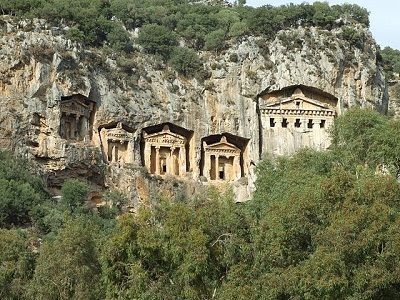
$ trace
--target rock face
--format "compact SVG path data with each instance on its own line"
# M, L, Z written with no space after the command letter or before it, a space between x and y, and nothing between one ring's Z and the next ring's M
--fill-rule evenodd
M337 110L339 114L351 106L373 107L383 112L387 111L388 101L384 77L376 58L377 47L369 31L361 27L357 29L364 34L364 43L359 49L341 38L341 29L330 31L314 28L299 28L279 32L274 40L267 41L259 37L247 37L232 45L222 53L200 52L210 77L203 82L178 76L171 68L138 50L125 58L108 55L97 49L85 49L65 38L61 29L48 27L44 21L38 20L16 24L4 18L1 23L3 33L0 39L0 146L31 157L47 177L49 185L58 187L66 176L85 177L99 187L109 186L131 191L131 196L137 200L140 188L137 183L145 172L141 155L142 129L153 125L169 122L193 132L192 143L193 164L188 178L199 179L202 159L201 150L203 137L227 133L246 139L246 167L248 171L244 185L249 192L252 188L254 166L264 155L260 138L263 134L260 122L259 103L262 96L269 91L279 90L288 86L302 85L316 88L333 95L337 98ZM61 102L62 97L79 94L96 102L90 125L90 140L71 141L60 136ZM102 150L99 131L106 125L119 122L128 126L133 140L132 147L134 152L128 178L124 178L121 166L109 166ZM234 187L240 195L246 194L240 184Z
M388 91L390 100L389 105L389 113L395 117L398 118L400 117L400 81L398 80L393 80L388 82Z

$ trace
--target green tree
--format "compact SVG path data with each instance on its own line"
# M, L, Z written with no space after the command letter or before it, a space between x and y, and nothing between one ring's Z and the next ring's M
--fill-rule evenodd
M0 227L19 226L29 224L31 220L30 213L34 206L40 203L41 197L29 183L12 180L8 180L1 178L0 181Z
M208 50L212 50L217 51L221 50L226 46L225 41L226 35L224 30L220 29L213 31L206 35L205 38L205 49Z
M27 291L29 287L29 283L34 270L35 257L31 250L28 249L28 239L25 233L19 230L11 229L13 230L0 229L0 299L27 299Z
M84 209L88 194L89 188L87 184L77 179L68 179L63 183L61 190L61 202L64 207L71 212L78 212Z
M394 257L398 243L400 224L399 205L400 187L394 176L375 174L375 168L364 167L356 169L348 167L341 153L318 153L307 150L299 153L290 158L283 158L276 162L263 162L259 168L254 202L249 205L251 214L257 222L252 228L254 260L250 270L241 274L252 274L254 298L264 297L274 299L296 297L314 299L393 299L399 297L397 269L400 261ZM242 284L241 289L247 288Z
M147 53L156 54L161 56L166 59L169 58L171 52L174 46L177 45L177 42L175 34L167 28L161 25L152 24L148 24L143 26L140 31L138 39L139 43Z
M83 42L85 38L85 34L80 30L79 29L79 28L75 26L70 28L69 28L65 36L73 41L79 42Z
M355 4L350 4L346 3L342 5L337 8L344 17L352 19L357 22L363 24L368 27L369 27L370 24L369 19L369 14L368 10Z
M245 22L241 21L233 23L230 27L228 35L229 34L230 37L232 37L236 38L244 35L248 33L249 31L248 26Z
M330 6L328 2L318 2L318 1L313 3L313 8L314 6L315 12L313 18L313 22L318 26L329 27L333 26L334 22L340 17L339 13L331 7Z
M32 222L33 212L36 207L48 200L48 195L44 190L43 185L40 179L30 174L29 162L19 158L14 158L8 153L0 151L0 227L21 226L28 225Z
M132 42L131 42L129 33L125 30L121 24L117 23L113 23L111 27L111 28L107 34L107 40L110 44L110 45L114 50L121 51L129 52L131 50L132 46Z
M173 68L179 73L183 75L188 77L192 77L196 75L202 68L203 70L203 65L201 60L195 51L191 49L182 47L176 47L171 54L170 62Z
M332 150L340 154L346 162L347 166L356 168L361 165L368 164L372 169L381 166L388 168L394 174L400 175L400 167L398 155L400 148L399 140L397 137L400 124L398 120L390 120L385 116L371 109L351 109L342 116L337 119L332 130Z
M247 230L239 229L245 227L244 216L240 213L241 209L234 205L231 194L224 196L212 191L204 192L204 197L197 199L186 199L182 202L171 199L163 200L151 209L147 208L141 208L137 216L125 215L120 218L116 229L104 247L103 255L104 281L109 284L106 288L109 294L108 298L173 299L198 299L211 298L214 290L220 286L222 279L230 266L242 259L246 259L246 244Z
M103 292L101 288L101 269L95 244L96 234L96 227L91 223L82 219L70 219L54 240L47 240L41 247L32 283L32 298L37 299L98 299L103 298Z
M388 79L393 79L399 76L400 72L400 51L396 49L393 49L389 47L385 47L381 52L382 59L383 61L383 65L386 75Z

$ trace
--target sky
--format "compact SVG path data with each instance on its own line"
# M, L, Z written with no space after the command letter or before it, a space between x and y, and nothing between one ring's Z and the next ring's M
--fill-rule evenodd
M342 0L343 1L332 0L328 1L331 5L336 4L341 4L346 3L357 4L367 9L370 13L370 30L372 31L373 35L377 42L383 49L386 45L400 50L400 19L399 15L400 11L400 0L348 0L350 1ZM313 1L299 0L301 1L293 0L284 1L280 0L247 0L246 4L250 6L260 6L269 4L275 6L291 3L298 4L304 2L308 2L312 3Z

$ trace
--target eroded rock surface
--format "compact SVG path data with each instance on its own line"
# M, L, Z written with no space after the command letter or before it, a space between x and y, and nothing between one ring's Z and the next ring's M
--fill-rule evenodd
M195 167L190 171L193 179L199 179L202 141L204 137L226 132L247 139L247 169L252 170L263 155L260 142L261 130L258 103L261 95L271 90L277 90L294 85L303 85L317 88L333 95L338 98L338 114L352 106L373 107L383 112L388 109L388 97L383 74L377 60L377 46L369 31L360 26L357 30L365 36L362 48L352 45L341 37L341 28L331 31L314 28L299 28L279 32L273 41L251 36L231 45L229 49L220 53L203 52L199 54L205 62L204 66L211 76L203 81L178 76L170 67L141 52L139 47L122 63L121 58L104 54L98 49L87 49L66 39L61 28L51 28L42 20L16 23L5 18L1 21L2 33L0 40L0 146L30 157L35 161L52 186L58 187L66 176L85 177L100 189L104 187L115 187L129 192L133 199L141 199L140 194L146 195L149 185L142 167L141 148L142 129L153 125L169 122L193 131L193 159ZM60 136L61 100L63 96L81 94L96 102L91 125L90 140L71 141ZM121 122L131 129L133 153L132 163L123 170L120 166L107 166L107 160L102 152L99 130L114 122ZM255 174L251 171L244 184L249 193L253 184ZM234 186L242 200L248 196L240 186Z

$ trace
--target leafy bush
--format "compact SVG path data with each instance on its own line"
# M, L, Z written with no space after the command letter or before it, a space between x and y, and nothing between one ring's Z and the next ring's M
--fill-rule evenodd
M237 38L238 37L243 36L249 33L248 25L243 21L239 21L234 23L230 26L230 27L228 35L231 37Z
M77 179L68 179L63 183L61 190L61 196L62 194L61 202L65 208L71 212L75 212L84 209L85 203L87 199L89 188L87 184Z
M222 29L218 29L218 30L213 31L206 35L205 38L205 46L204 46L206 50L212 50L217 51L221 50L226 46L225 41L226 37L225 33Z
M100 267L93 232L96 232L94 225L82 219L71 219L60 232L55 239L46 241L42 246L38 259L32 283L32 299L98 299L103 298L100 286Z
M384 69L386 74L387 78L392 79L393 79L399 76L395 74L400 74L400 51L396 49L393 49L389 47L385 47L381 52L381 57L382 55Z
M190 77L194 76L203 68L203 64L197 54L194 50L182 47L177 47L172 51L170 62L173 68L179 73L185 76Z
M8 153L0 151L0 227L21 226L30 224L32 220L32 213L35 207L47 201L48 197L47 193L44 190L41 180L33 176L29 172L29 165L25 160L12 158Z
M28 239L25 233L20 230L10 229L12 230L0 229L0 299L25 299L30 280L33 275L34 269L34 260L35 256L28 248Z
M85 36L84 33L75 26L70 28L69 28L66 34L66 36L67 38L72 40L73 41L80 42L84 41Z
M344 27L341 34L344 40L348 41L350 44L358 48L362 49L363 45L364 38L362 34L358 32L355 28L349 27Z
M0 227L5 227L13 225L16 226L27 224L31 221L30 216L30 212L35 205L39 204L41 197L29 183L24 183L19 181L2 179L1 177L0 182Z
M400 128L400 121L396 120L391 120L375 111L371 110L351 109L344 115L339 117L335 122L332 132L333 137L332 144L332 149L341 155L346 162L346 165L356 167L364 164L368 164L372 167L382 164L393 171L396 176L400 175L400 160L398 154L400 150L400 141L397 136L397 132Z
M155 24L149 24L143 26L140 31L138 41L139 43L147 53L156 54L161 56L168 59L173 48L173 46L177 45L176 35L170 30L164 26Z
M107 34L107 40L110 44L110 45L114 50L121 51L130 52L132 48L132 44L131 42L129 33L125 30L121 24L117 23L112 23L111 29L110 30Z

